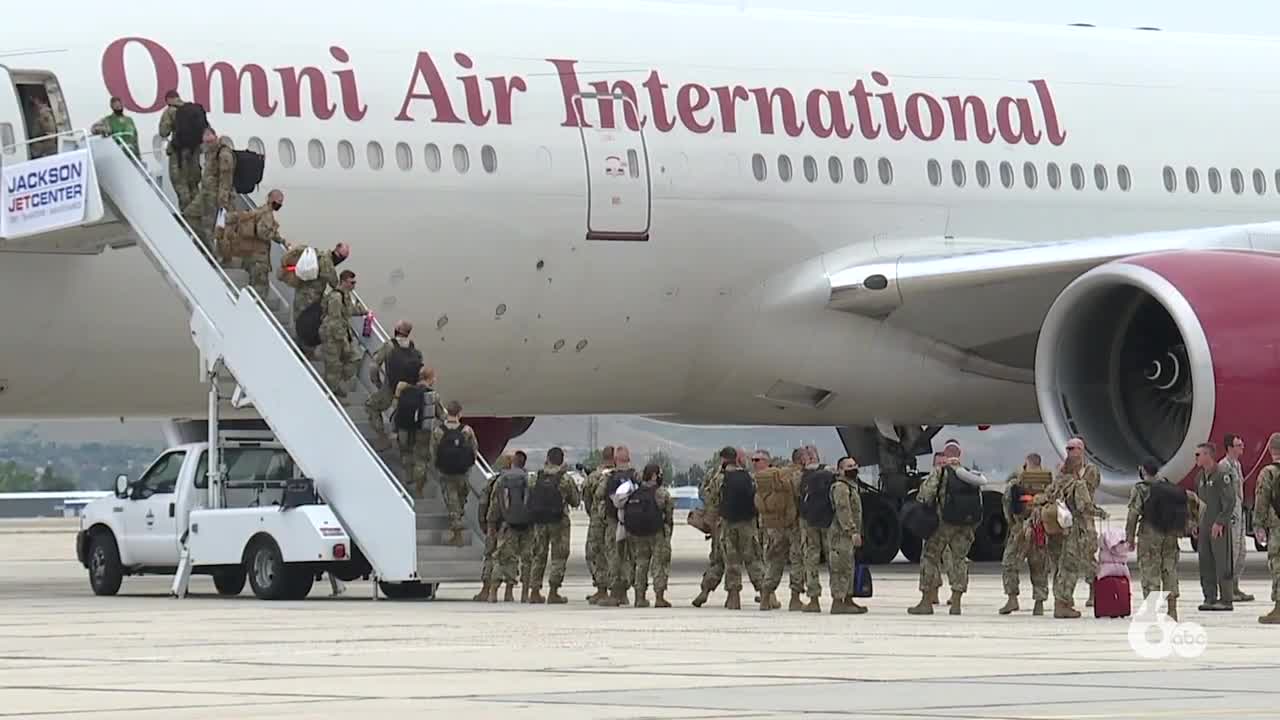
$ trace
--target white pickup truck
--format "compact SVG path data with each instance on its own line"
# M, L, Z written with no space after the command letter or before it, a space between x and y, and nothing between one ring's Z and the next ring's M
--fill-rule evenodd
M309 593L316 578L326 572L346 581L369 575L369 566L331 509L319 501L284 449L269 433L251 431L221 434L219 441L220 466L224 467L222 503L218 509L209 509L208 443L179 445L164 451L136 481L119 475L114 496L99 499L85 506L76 543L77 558L88 570L91 589L100 596L118 593L124 576L150 574L173 575L179 567L185 541L193 574L211 574L218 594L239 595L248 579L255 596L265 600L302 599Z

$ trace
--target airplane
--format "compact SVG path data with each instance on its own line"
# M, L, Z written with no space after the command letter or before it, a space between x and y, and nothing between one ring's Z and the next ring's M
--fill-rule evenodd
M1280 102L1270 72L1280 47L1273 39L1124 29L856 16L846 13L691 5L495 0L413 6L377 0L303 12L293 5L226 0L204 18L178 18L167 3L140 1L111 9L72 0L58 14L12 13L1 30L0 137L4 164L26 159L33 95L48 95L61 131L88 127L118 95L141 128L153 168L164 170L163 141L154 133L167 88L206 106L216 131L268 157L267 189L283 188L282 234L320 248L350 241L363 295L382 319L409 319L447 397L460 399L491 457L540 415L630 413L689 423L834 426L861 463L910 461L944 425L1043 422L1056 448L1082 434L1112 490L1124 491L1140 458L1153 454L1173 477L1189 472L1195 444L1233 430L1247 438L1250 481L1261 464L1280 381L1269 308L1278 306L1280 155L1268 142ZM199 417L206 403L180 304L135 247L87 255L31 253L0 246L0 305L9 310L10 339L0 350L0 417Z

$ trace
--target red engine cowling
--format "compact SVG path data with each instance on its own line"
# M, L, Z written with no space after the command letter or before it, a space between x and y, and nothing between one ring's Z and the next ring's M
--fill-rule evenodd
M1147 456L1162 461L1166 477L1185 478L1192 468L1196 444L1212 439L1222 453L1223 434L1233 432L1245 438L1246 503L1251 505L1257 472L1269 459L1265 446L1269 434L1280 429L1280 326L1272 316L1280 307L1280 256L1248 251L1180 251L1139 256L1106 264L1084 274L1064 290L1046 316L1038 342L1035 374L1040 412L1051 440L1060 449L1073 434L1083 436L1095 461L1115 473L1135 475L1137 464Z
M464 418L464 422L471 426L476 435L480 454L488 462L492 464L506 447L510 440L520 436L526 432L535 420L531 417L504 418L486 417Z

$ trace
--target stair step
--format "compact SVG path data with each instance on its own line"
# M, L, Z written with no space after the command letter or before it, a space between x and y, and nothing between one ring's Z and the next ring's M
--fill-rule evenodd
M429 544L419 543L417 547L419 563L433 561L476 562L475 571L477 575L481 567L478 563L483 561L484 547L479 544L456 547L444 544Z
M481 564L475 560L420 560L417 566L419 577L425 582L449 582L478 583L480 578Z
M424 531L447 530L449 526L449 516L442 512L433 514L418 514L416 522L416 527L419 533Z

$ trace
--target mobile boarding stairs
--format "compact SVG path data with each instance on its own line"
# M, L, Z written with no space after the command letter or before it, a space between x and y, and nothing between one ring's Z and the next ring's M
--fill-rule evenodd
M448 521L437 482L430 485L426 499L415 499L406 489L407 479L395 448L379 454L372 446L363 402L374 389L368 378L372 354L389 336L376 320L370 337L362 336L364 318L353 318L352 331L365 352L354 390L341 402L330 391L312 362L303 355L290 332L292 289L271 274L270 299L247 287L247 272L221 268L180 215L162 171L163 155L152 158L153 170L114 140L78 132L59 136L62 152L87 150L93 168L83 222L56 230L0 239L0 251L76 255L140 251L163 276L190 313L189 334L199 354L198 380L210 387L210 418L215 424L221 409L250 407L274 433L341 522L368 563L376 585L391 597L430 596L439 582L479 580L484 541L475 511L491 470L481 457L472 471L463 546L446 545ZM277 269L282 248L272 245L272 266ZM237 199L241 209L255 207L252 199L244 195ZM215 481L211 485L210 507L217 507Z

